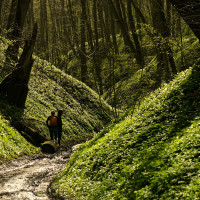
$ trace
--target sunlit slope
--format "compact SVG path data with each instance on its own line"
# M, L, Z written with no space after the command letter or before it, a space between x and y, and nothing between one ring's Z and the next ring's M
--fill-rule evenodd
M63 119L63 139L69 140L74 139L82 139L93 136L94 132L99 131L106 124L110 121L112 116L112 112L111 107L107 104L91 89L81 82L62 72L53 66L49 63L45 61L35 58L34 66L32 72L31 78L29 84L30 91L29 89L28 97L26 103L26 107L24 113L24 119L27 124L35 128L40 130L49 137L49 134L45 124L46 118L50 115L51 109L56 111L60 109L64 110Z
M65 170L58 175L54 180L51 187L60 195L70 199L139 199L200 199L200 163L199 161L200 149L200 66L196 66L179 74L175 80L158 90L141 103L140 107L134 111L130 110L122 121L105 129L100 135L83 145L75 153L67 165Z
M26 141L15 129L11 127L10 123L2 117L0 113L0 163L10 159L16 158L22 155L27 155L29 154L38 152L39 150L40 149L36 148Z

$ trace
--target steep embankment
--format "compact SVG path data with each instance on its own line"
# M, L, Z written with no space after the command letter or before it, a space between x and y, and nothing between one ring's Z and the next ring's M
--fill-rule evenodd
M98 131L104 127L111 119L112 115L112 111L111 107L107 104L92 90L88 87L86 85L61 71L54 66L47 62L36 58L32 72L32 75L29 84L30 88L23 117L26 123L46 134L48 137L48 131L45 124L46 119L50 114L51 110L57 110L62 109L64 112L63 117L63 139L67 140L78 139L84 139L88 137L92 137L94 133Z
M54 66L47 62L35 57L35 60L29 83L29 91L25 107L24 109L18 109L13 106L7 105L3 96L0 97L0 137L1 141L0 152L0 159L2 160L16 157L16 155L29 154L33 152L37 152L38 150L24 140L24 138L11 126L19 120L24 124L49 138L49 132L46 126L46 120L52 110L56 111L60 109L64 110L63 119L63 133L62 142L71 141L81 141L93 137L94 133L103 128L112 118L112 108L107 104L92 90L84 84L61 71ZM8 42L5 38L1 38L0 47L0 83L6 75L12 70L7 66L5 66L3 62L5 59L4 53L7 47ZM5 119L11 122L11 124L6 122Z
M200 111L200 66L196 66L181 73L171 82L151 95L144 101L143 101L138 109L129 111L122 121L115 125L109 127L100 133L100 135L80 147L73 156L67 165L65 170L58 175L54 180L52 184L53 191L62 196L68 199L141 199L198 199L200 195L200 180L199 176L200 172L199 152L200 142L200 119L199 115Z
M10 123L3 118L0 113L0 164L6 160L10 159L11 158L16 158L22 155L27 155L29 154L38 152L38 149L33 146L26 141L15 129L11 127Z

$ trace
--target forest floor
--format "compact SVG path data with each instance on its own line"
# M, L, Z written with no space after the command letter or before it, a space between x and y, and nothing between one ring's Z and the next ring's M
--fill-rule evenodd
M72 151L71 150L67 150L62 146L59 151L53 154L46 154L42 153L29 157L24 157L20 160L16 160L0 165L0 199L5 200L48 200L53 199L48 191L48 187L53 177L61 170L65 167L68 161Z

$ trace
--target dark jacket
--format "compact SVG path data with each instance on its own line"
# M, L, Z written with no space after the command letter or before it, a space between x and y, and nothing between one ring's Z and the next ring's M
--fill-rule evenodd
M61 116L57 116L57 123L58 131L62 132L62 121Z

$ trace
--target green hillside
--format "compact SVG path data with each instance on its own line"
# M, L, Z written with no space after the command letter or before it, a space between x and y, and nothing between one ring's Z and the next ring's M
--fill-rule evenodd
M87 139L93 137L94 133L102 129L112 118L112 108L107 104L92 90L84 84L61 71L49 63L36 57L35 60L29 83L29 91L27 101L24 109L19 109L13 106L8 105L3 96L0 97L0 130L1 135L0 158L2 160L12 158L22 154L29 154L33 152L37 152L38 150L28 143L25 140L18 131L13 128L14 125L19 122L47 137L50 138L48 129L46 125L46 120L52 110L56 111L60 109L64 110L63 119L63 132L62 143L73 141L73 142L86 140ZM3 61L5 60L4 53L7 47L8 42L5 38L1 38L0 47L0 55L1 59L0 64L0 83L6 75L13 69L11 68L5 67Z
M200 119L199 115L200 111L200 66L198 62L198 65L180 73L173 81L156 91L141 103L140 107L134 110L130 109L119 123L108 127L92 140L82 145L75 153L67 165L65 170L58 175L54 180L52 184L53 190L58 194L68 199L121 199L196 199L200 199L200 180L199 176L200 172L199 156L200 130Z
M107 104L92 90L84 84L70 76L66 74L52 65L45 61L36 58L32 72L32 75L29 84L30 88L23 117L25 119L26 123L40 130L48 136L48 131L45 124L46 119L50 114L51 110L57 110L61 109L64 111L63 116L63 125L64 123L63 131L64 135L63 140L84 139L88 137L92 137L94 133L100 130L111 120L112 116L112 111L111 107Z
M153 44L147 39L147 46L144 50L148 52L145 57L146 65L144 69L137 70L137 72L133 73L134 70L129 63L129 67L132 68L124 70L128 75L120 79L115 85L115 93L109 91L111 90L106 91L103 95L107 102L111 105L116 103L117 108L126 109L137 103L147 96L153 91L158 88L157 81L157 66L158 62L157 61L155 52L152 51ZM195 60L199 57L199 40L192 35L188 35L184 37L182 45L182 49L180 50L179 46L176 40L173 43L173 54L177 69L178 72L187 69L194 64ZM127 56L128 55L121 50L119 57ZM123 60L123 68L125 68L127 58ZM115 70L116 76L120 74L120 70Z
M1 116L1 113L0 116L0 164L12 158L18 158L19 156L33 154L31 153L36 153L40 150L26 141L15 129L11 127L10 123Z

